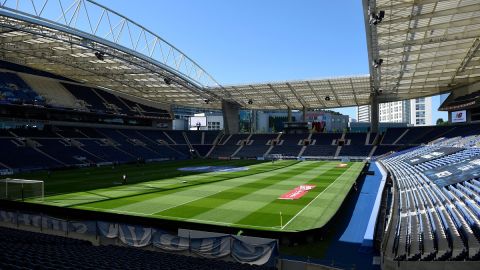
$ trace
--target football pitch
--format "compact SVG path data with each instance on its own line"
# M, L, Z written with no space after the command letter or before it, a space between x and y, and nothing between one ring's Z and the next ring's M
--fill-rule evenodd
M45 181L45 201L30 200L31 202L73 208L163 219L260 230L293 232L323 227L336 213L364 166L364 162L350 162L328 161L310 161L280 160L273 163L246 160L228 161L202 160L192 160L139 165L123 165L115 167L88 168L48 173L44 172L22 175L25 179L40 179ZM244 169L236 171L230 169L211 172L183 171L178 169L199 166L225 166ZM122 184L122 175L127 174L127 184Z

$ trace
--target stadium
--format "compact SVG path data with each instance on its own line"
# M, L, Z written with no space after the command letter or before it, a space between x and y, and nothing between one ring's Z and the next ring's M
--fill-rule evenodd
M457 269L480 269L480 102L480 3L476 0L362 0L369 68L369 75L290 81L224 85L182 51L141 24L93 0L5 1L0 5L0 269ZM382 126L380 104L441 95L448 95L438 109L448 113L448 123L434 126ZM308 119L309 112L327 112L331 109L369 105L369 126L361 132L349 128L327 131L325 122ZM241 128L244 111L284 111L280 130L261 132ZM223 123L221 128L207 121L207 116L192 113L185 128L178 128L176 115L180 109L216 113ZM291 115L296 113L301 120L295 122Z

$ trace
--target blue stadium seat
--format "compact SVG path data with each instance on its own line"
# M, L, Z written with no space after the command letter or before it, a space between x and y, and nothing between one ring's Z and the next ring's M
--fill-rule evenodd
M310 146L307 146L305 152L304 150L303 156L321 156L332 157L334 156L337 149L337 146L331 145L309 145Z
M351 156L364 157L368 157L373 147L374 146L358 145L349 145L345 146L342 146L339 156Z
M411 165L410 159L430 153L441 147L464 146L469 145L469 141L476 138L457 138L446 141L440 141L436 144L408 149L380 159L396 183L396 192L398 199L392 220L395 225L395 232L387 241L387 249L396 260L478 260L480 256L480 223L478 217L480 213L480 199L476 200L475 184L474 179L442 187L439 186L424 175L422 171L436 169L440 172L443 166L467 160L480 152L478 148L470 148L415 165Z
M365 145L366 140L367 136L367 133L346 133L345 138L346 141L350 140L350 145Z
M98 94L96 94L94 90L89 87L77 85L66 83L62 83L65 88L78 99L86 102L88 108L92 111L100 113L113 113L113 111L105 106L105 103Z
M15 104L26 104L45 105L45 99L28 86L28 84L22 80L19 76L13 73L7 72L0 72L0 103Z
M342 135L341 133L313 133L311 137L312 140L315 140L315 144L318 145L332 145L333 141L336 140L340 139Z
M255 266L219 260L194 257L135 248L118 246L94 246L90 242L63 237L4 228L0 227L0 269L85 269L89 270L100 269L197 269L201 270L214 269L229 269L233 270L254 269L262 270L272 269L267 266Z

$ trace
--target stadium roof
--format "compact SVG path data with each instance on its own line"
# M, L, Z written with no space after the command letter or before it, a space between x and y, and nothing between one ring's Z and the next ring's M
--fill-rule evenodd
M216 93L203 91L205 86L217 86L217 82L202 68L182 52L160 37L137 23L93 1L87 0L54 0L32 1L5 0L0 3L0 55L1 59L52 73L94 86L108 89L166 104L180 104L194 106L202 104L204 99L219 99Z
M168 105L172 104L187 106L220 108L223 98L249 108L270 109L327 108L353 106L369 104L369 97L374 94L383 102L433 95L473 84L480 80L479 42L480 32L480 3L476 0L363 0L370 67L370 75L339 78L226 86L222 86L200 66L175 47L139 24L93 1L87 0L59 0L27 1L5 0L0 3L0 59L46 71L97 87L105 88ZM379 22L375 16L384 11L386 16ZM384 60L377 68L373 67L373 61Z
M363 76L348 77L298 81L265 83L227 86L222 87L228 94L228 99L235 101L248 108L268 109L289 108L295 109L310 108L331 108L353 106L364 104L368 104L370 95L370 78L368 74Z
M372 26L367 28L367 38L370 60L372 64L371 73L374 88L382 91L378 98L382 101L389 101L407 99L434 95L440 93L462 88L480 80L480 54L479 50L480 42L480 2L476 0L364 0L364 10L367 24ZM379 15L381 11L385 12L384 18L375 25L375 15ZM378 68L373 68L373 62L380 59L384 60Z

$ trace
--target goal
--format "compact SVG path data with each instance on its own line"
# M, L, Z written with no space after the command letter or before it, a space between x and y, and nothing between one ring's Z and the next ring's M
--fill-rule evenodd
M6 178L8 179L0 179L0 199L15 200L39 200L43 201L44 197L44 181L40 180L14 179Z

